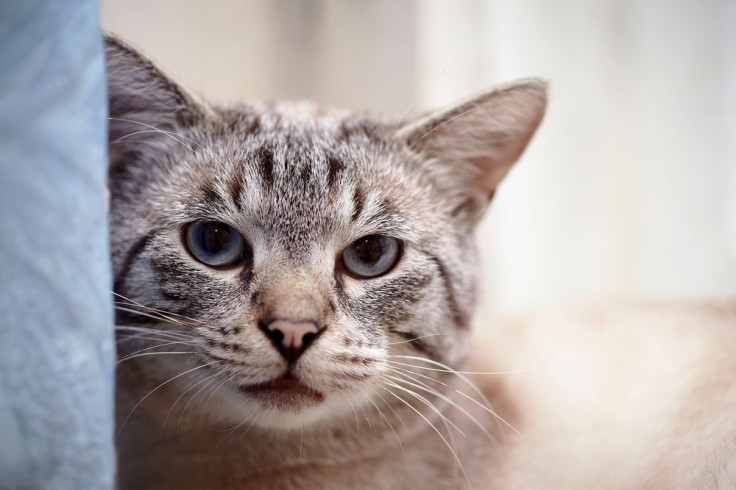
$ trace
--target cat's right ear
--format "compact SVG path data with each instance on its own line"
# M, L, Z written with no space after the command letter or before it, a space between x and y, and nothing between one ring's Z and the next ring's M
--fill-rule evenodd
M104 38L109 106L109 151L111 164L115 165L126 158L134 148L141 148L141 143L159 138L169 132L174 133L179 129L197 124L205 118L208 111L206 105L170 78L148 58L129 44L114 35L106 33Z
M452 202L454 215L461 215L468 221L475 223L482 214L500 182L519 158L534 134L544 115L547 99L547 83L538 79L523 79L492 88L405 125L395 132L395 137L425 159L433 172L450 187L442 190Z

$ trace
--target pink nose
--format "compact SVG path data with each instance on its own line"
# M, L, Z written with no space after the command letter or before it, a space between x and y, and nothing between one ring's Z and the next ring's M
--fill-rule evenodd
M309 346L316 338L321 331L315 322L307 321L303 321L297 322L285 320L274 320L266 324L262 324L261 328L284 358L292 364Z
M312 322L294 322L283 320L277 320L270 323L267 328L270 332L279 331L282 335L281 343L284 348L289 349L300 349L306 344L305 337L309 334L315 335L318 331L317 325Z

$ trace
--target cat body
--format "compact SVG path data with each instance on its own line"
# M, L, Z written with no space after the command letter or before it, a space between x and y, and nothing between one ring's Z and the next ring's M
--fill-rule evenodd
M118 306L117 436L120 488L428 488L548 488L552 481L560 488L648 488L657 481L681 482L684 472L706 478L710 471L698 456L734 439L729 409L736 406L730 378L734 307L722 306L712 315L669 306L632 313L579 314L564 320L547 314L518 325L497 323L482 342L471 337L477 262L473 230L501 180L520 156L544 116L546 84L533 78L498 87L410 122L370 118L304 104L254 104L225 108L210 106L187 92L137 51L114 37L106 40L110 102L111 245ZM688 393L719 397L715 412L698 410Z
M495 328L477 342L492 347L475 361L486 369L518 372L495 380L495 389L512 409L507 415L517 429L502 457L503 464L489 478L488 488L521 489L554 488L639 488L643 489L686 488L692 489L735 488L736 386L732 377L736 369L736 302L610 302L604 305L564 308L521 317Z

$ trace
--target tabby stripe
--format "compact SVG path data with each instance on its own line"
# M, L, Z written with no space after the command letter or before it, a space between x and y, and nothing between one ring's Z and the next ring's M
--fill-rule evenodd
M360 187L356 185L354 190L353 201L353 212L351 217L351 221L354 222L359 218L364 208L365 202L365 197Z
M232 359L225 358L210 352L205 351L204 354L208 357L215 361L220 362L224 364L231 364L242 367L248 367L248 364L246 362Z
M242 166L238 166L238 167L229 183L229 187L230 195L232 201L236 207L239 212L243 212L241 198L242 187L244 176L244 171Z
M414 314L414 304L421 300L424 296L424 289L431 281L434 275L428 274L423 276L406 275L391 280L385 284L377 291L373 293L380 304L387 305L391 304L392 308L385 307L376 312L379 318L383 317L383 320L398 324L407 322Z
M261 177L267 189L270 189L273 185L274 177L273 173L274 161L274 156L272 150L267 148L262 148L259 153L259 166Z
M349 143L351 139L361 137L371 138L372 127L370 126L368 121L362 120L350 119L343 122L337 130L336 139L337 143Z
M446 267L444 265L439 259L431 254L424 252L436 265L440 276L444 284L446 295L446 299L452 313L453 321L456 326L460 328L468 328L468 323L466 317L461 313L461 309L459 307L449 280Z
M349 298L344 288L344 285L337 270L336 269L333 276L334 278L334 289L337 294L339 300L342 305L349 305Z
M201 189L203 195L203 199L208 205L212 206L216 206L222 202L222 197L218 193L215 188L214 182L207 182Z
M261 126L261 122L259 116L257 115L253 115L252 118L247 127L243 132L245 134L253 134L260 131Z
M343 163L339 160L333 156L329 156L327 160L328 166L328 172L327 176L328 186L331 189L335 187L339 173L343 171L345 167Z
M129 250L127 254L120 273L116 276L114 284L114 291L119 293L122 286L129 273L134 262L138 256L143 252L154 235L155 233L151 232L138 240Z
M300 182L302 187L308 186L311 180L312 176L312 166L306 163L302 166L301 170L297 176Z

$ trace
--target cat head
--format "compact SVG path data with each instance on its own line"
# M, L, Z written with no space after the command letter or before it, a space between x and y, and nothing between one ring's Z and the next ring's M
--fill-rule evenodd
M289 428L352 414L353 406L380 397L388 371L425 360L457 368L466 356L478 265L472 232L501 180L522 153L542 119L546 103L546 84L530 78L494 88L450 107L407 122L374 118L303 104L251 104L234 107L213 107L185 90L134 49L114 37L105 38L108 75L112 251L116 292L132 301L126 309L136 309L151 316L127 314L126 322L148 323L186 338L187 355L153 356L139 361L166 371L165 377L191 370L183 391L195 376L216 375L223 380L208 411L215 415L255 416L254 423L264 427Z

